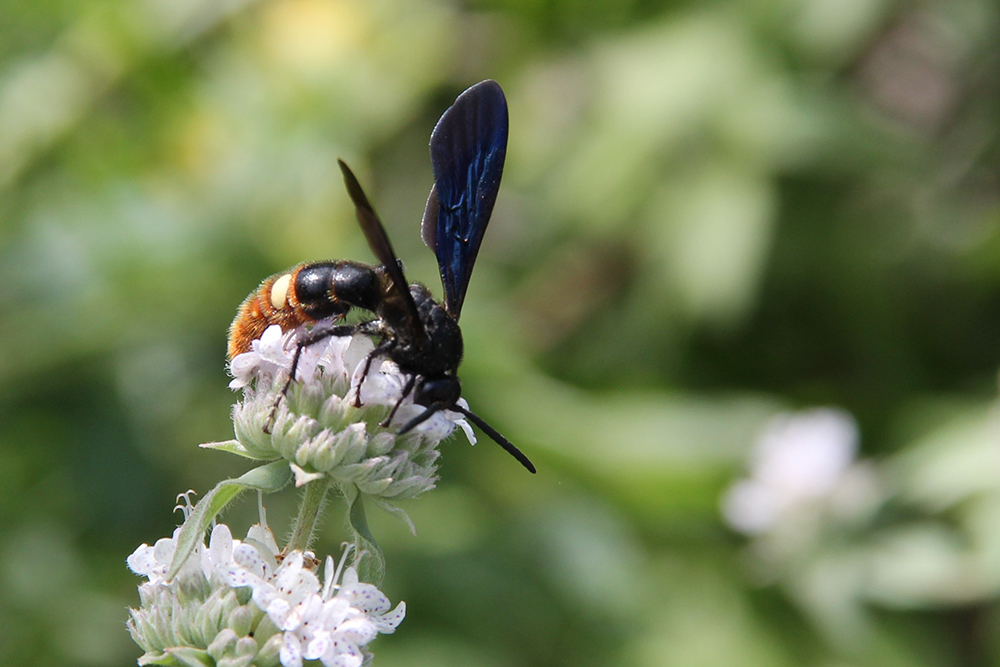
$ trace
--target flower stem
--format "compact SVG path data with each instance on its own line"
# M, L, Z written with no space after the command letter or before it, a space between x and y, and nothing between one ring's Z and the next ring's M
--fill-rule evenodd
M285 548L286 553L294 550L305 551L312 541L316 527L317 521L325 503L325 498L330 486L330 482L324 479L314 481L306 484L298 514L296 518L291 536Z

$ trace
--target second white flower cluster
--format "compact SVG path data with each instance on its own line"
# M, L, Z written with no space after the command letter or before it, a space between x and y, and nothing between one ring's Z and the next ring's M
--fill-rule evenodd
M170 582L165 577L177 546L177 537L160 539L154 546L142 545L128 558L128 567L149 580L140 587L141 609L133 610L129 628L136 641L146 650L145 664L158 664L158 659L191 657L187 653L201 650L217 664L267 665L278 661L285 667L300 667L304 660L319 660L327 667L360 667L369 657L364 647L380 633L392 633L405 616L405 604L401 602L393 609L387 597L373 585L360 582L354 567L344 567L347 552L336 566L331 556L326 559L322 583L311 567L315 560L310 552L292 551L278 563L278 548L269 529L254 525L245 541L234 540L228 527L221 523L213 529L208 547L200 545ZM176 634L194 626L204 629L200 641L174 641ZM171 599L170 613L163 613L165 599ZM174 652L178 644L185 645L184 654ZM203 645L201 649L191 647L191 643Z

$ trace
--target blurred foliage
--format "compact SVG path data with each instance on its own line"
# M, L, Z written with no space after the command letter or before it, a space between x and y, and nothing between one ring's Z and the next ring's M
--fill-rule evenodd
M465 86L496 78L508 93L512 126L505 179L465 309L465 393L474 407L533 458L541 472L533 478L491 444L445 446L439 489L406 507L419 529L416 538L390 517L372 517L388 558L387 593L410 611L398 634L373 645L380 665L989 665L1000 660L1000 445L996 381L1000 360L1000 212L999 199L1000 4L986 0L758 0L754 2L495 0L104 0L97 2L0 0L0 553L0 663L15 665L127 665L138 656L122 625L138 584L123 560L137 545L168 534L179 517L167 513L176 493L243 472L196 444L230 437L224 334L238 304L262 277L300 261L336 257L371 260L336 171L338 156L356 167L412 276L439 290L433 257L420 243L417 224L432 180L425 143L436 118ZM775 412L814 405L838 405L858 418L863 454L880 470L885 496L871 520L762 578L744 544L719 518L720 495L741 472L754 437ZM347 531L331 519L318 551L334 553ZM291 491L267 500L278 527L295 499Z

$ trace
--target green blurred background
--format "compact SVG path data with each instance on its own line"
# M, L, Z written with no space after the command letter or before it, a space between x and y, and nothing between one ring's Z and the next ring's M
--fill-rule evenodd
M0 0L0 665L129 665L140 653L123 628L139 579L124 567L129 552L172 531L174 494L242 473L239 462L196 445L231 437L224 335L238 303L267 275L303 260L370 257L342 185L335 160L342 156L359 172L410 274L440 292L433 256L421 243L417 227L432 179L426 145L433 122L463 88L487 77L502 83L510 105L510 141L504 182L464 310L464 391L472 406L527 453L541 470L533 477L487 440L473 450L459 436L445 444L439 489L407 505L417 536L389 516L372 517L387 558L386 593L409 604L401 630L372 644L379 666L1000 665L1000 426L995 379L1000 362L1000 153L1000 3L983 0L721 0L705 3L670 0L38 0ZM847 522L819 511L809 530L747 539L727 526L719 507L728 486L745 474L752 444L773 414L816 406L838 406L858 419L862 457L878 481L874 509ZM318 552L335 554L347 533L341 516L327 520ZM266 501L280 535L296 500L291 490ZM225 518L239 534L255 517L250 498Z

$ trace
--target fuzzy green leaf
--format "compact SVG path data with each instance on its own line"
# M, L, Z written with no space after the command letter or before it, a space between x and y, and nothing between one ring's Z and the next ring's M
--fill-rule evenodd
M349 509L349 521L358 549L355 553L354 564L362 581L379 586L384 576L385 568L384 557L369 528L363 500L364 496L353 484L344 490Z
M184 523L178 535L176 548L168 575L168 579L175 576L189 556L202 541L204 533L215 517L235 498L245 490L254 490L269 493L277 491L286 485L291 478L291 471L286 461L279 460L251 470L238 478L226 480L219 483L204 497L199 501Z
M152 665L164 667L213 667L215 663L206 650L188 647L167 648L165 652L150 652L139 658L138 663L141 667Z
M206 443L199 445L202 448L222 451L240 456L246 458L254 460L266 460L254 455L237 440L233 439L231 440Z
M215 661L205 650L188 647L179 647L167 649L168 653L177 660L177 664L186 667L215 667Z

